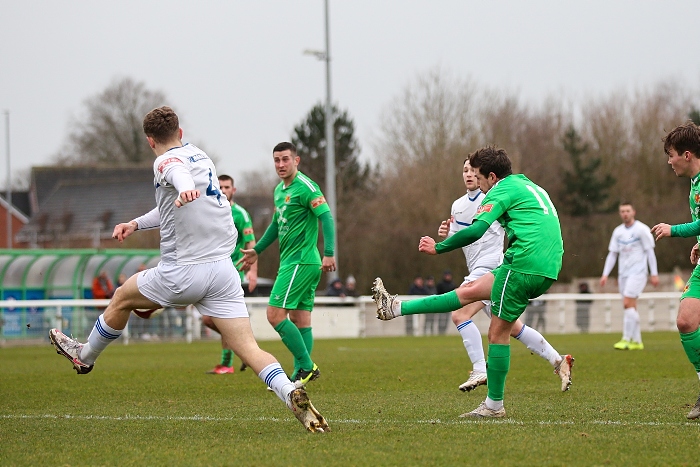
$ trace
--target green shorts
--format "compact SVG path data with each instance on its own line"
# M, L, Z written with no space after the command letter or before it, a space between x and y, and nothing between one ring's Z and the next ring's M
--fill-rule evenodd
M284 266L280 268L272 289L269 301L269 306L291 310L301 310L312 311L315 298L315 292L321 277L321 269L319 264L293 264Z
M518 319L525 310L529 303L529 300L539 296L548 290L555 280L547 277L516 272L501 266L491 271L494 276L494 281L491 292L491 314L511 323Z
M693 271L691 276L687 282L683 290L680 300L682 300L685 298L693 298L700 299L700 266L696 266Z

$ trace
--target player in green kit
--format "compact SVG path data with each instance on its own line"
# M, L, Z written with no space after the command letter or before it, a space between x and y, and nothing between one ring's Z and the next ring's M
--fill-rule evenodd
M223 174L218 176L219 184L221 191L227 198L231 206L231 210L234 226L237 232L237 243L231 255L232 262L235 264L243 257L241 250L245 248L252 248L255 244L255 237L251 218L247 211L233 200L233 196L236 191L233 178L228 175ZM225 348L222 340L222 350L221 361L211 370L206 373L211 374L230 374L234 373L233 362L234 354L232 350ZM257 264L254 264L246 273L239 271L241 282L246 278L248 282L248 292L252 292L255 288L257 283ZM211 318L207 316L202 316L202 323L214 331L219 332ZM242 372L247 367L244 362L240 368Z
M336 271L334 255L334 227L332 215L324 197L317 184L297 169L300 160L294 144L287 142L277 144L273 150L273 158L278 176L283 180L274 190L275 212L271 223L254 248L243 250L244 257L238 262L246 269L254 265L260 253L273 243L275 239L279 239L280 257L280 267L271 294L267 310L268 319L294 357L294 371L290 378L301 386L321 375L318 367L310 357L313 347L311 320L316 291L322 272ZM324 253L322 259L317 248L319 220L322 228L324 241Z
M654 226L651 230L657 241L664 237L696 237L700 243L700 128L691 121L677 127L664 138L664 150L668 157L668 161L677 176L690 178L691 185L689 200L691 215L693 222L679 225L659 224ZM700 245L696 244L691 250L690 259L691 263L696 266L682 293L677 318L677 326L683 348L690 362L700 378L700 267L699 263L700 253ZM688 419L700 419L700 397L687 415Z
M432 237L421 237L419 251L433 255L455 250L478 240L495 220L503 226L508 238L508 245L502 265L472 282L467 283L446 294L402 302L387 293L380 279L376 279L373 288L379 319L387 320L402 315L453 311L478 300L490 299L492 303L487 364L488 396L477 409L461 416L468 417L505 417L505 410L503 405L505 382L510 364L510 335L514 323L524 311L530 300L546 292L558 276L562 265L563 243L557 212L546 191L521 174L512 174L511 163L505 150L487 146L470 155L470 165L475 169L480 189L486 194L470 227L461 230L438 244ZM562 390L568 389L574 359L569 355L564 355L554 371L562 378Z

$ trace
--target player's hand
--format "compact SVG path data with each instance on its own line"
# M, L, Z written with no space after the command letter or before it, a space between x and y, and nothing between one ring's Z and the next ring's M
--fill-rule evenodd
M240 251L244 256L240 260L236 262L235 266L240 270L244 271L248 271L253 264L257 261L258 257L257 252L253 249L241 249Z
M336 266L335 259L334 257L330 257L324 256L322 260L322 264L321 267L322 271L327 272L331 272L336 271Z
M651 284L655 287L659 285L659 277L657 276L651 276L650 279Z
M448 220L442 221L440 226L438 230L438 236L443 239L447 237L449 232L451 220L449 218Z
M600 283L600 286L605 286L606 283L608 278L607 276L601 276L599 283Z
M121 223L115 226L112 237L120 242L124 242L122 241L129 236L135 231L137 230L137 223L134 221L127 223Z
M700 260L700 244L695 244L691 250L690 257L691 264L696 265L697 265L699 260Z
M181 207L188 203L193 201L198 198L199 198L200 194L200 190L190 190L181 192L175 202L176 207Z
M671 237L671 227L669 224L661 223L652 227L651 230L652 234L655 236L655 240L657 241L664 237Z
M248 282L248 291L252 293L255 289L257 285L257 271L255 271L249 270L246 274L246 278Z
M428 236L425 236L420 239L419 246L419 251L430 255L436 255L437 253L435 247L436 243L434 239Z

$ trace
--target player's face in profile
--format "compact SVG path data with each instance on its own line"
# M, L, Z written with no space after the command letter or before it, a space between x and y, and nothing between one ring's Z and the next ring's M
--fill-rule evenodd
M273 156L276 172L281 179L286 179L295 175L296 173L299 160L299 157L292 154L290 150L286 150L278 152L274 152Z
M485 176L478 170L475 170L478 185L482 192L486 193L492 188L496 181L495 177Z
M677 176L691 176L694 174L688 175L686 172L686 162L684 154L679 154L674 148L670 148L668 156L668 163L672 168L674 172Z
M232 185L231 181L227 180L219 180L219 185L222 193L226 196L228 201L230 202L232 198L234 191L233 185Z
M463 171L463 177L465 185L468 190L472 191L478 188L479 186L477 179L476 172L470 165L468 160L464 162Z
M619 213L623 223L628 224L634 221L635 211L631 205L621 205L619 208Z

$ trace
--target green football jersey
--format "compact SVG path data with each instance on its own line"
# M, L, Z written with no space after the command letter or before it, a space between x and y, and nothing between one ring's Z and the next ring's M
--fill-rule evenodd
M234 203L231 207L231 210L234 226L237 232L237 240L235 248L231 255L231 258L234 264L243 257L243 254L239 251L244 248L246 243L255 240L254 232L251 218L248 212L238 204Z
M700 173L694 177L690 179L691 183L689 198L689 203L691 214L692 219L695 223L700 217ZM697 239L700 244L700 234Z
M277 222L280 253L280 266L291 264L321 264L321 258L317 247L318 237L318 217L330 210L325 198L317 184L301 172L298 172L291 184L285 188L284 181L277 185L274 191L275 214L272 222Z
M497 221L503 226L508 238L508 247L504 255L503 267L522 273L538 275L556 280L562 267L563 241L557 212L547 192L520 173L503 178L489 190L477 211L475 219L490 223Z

